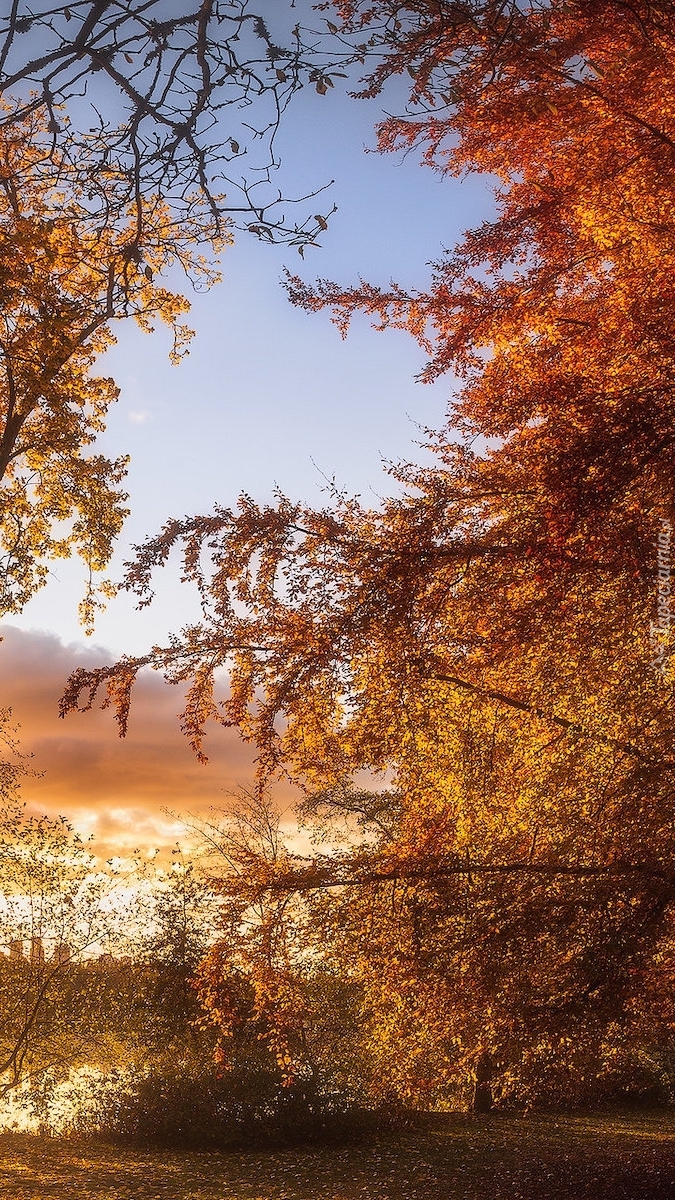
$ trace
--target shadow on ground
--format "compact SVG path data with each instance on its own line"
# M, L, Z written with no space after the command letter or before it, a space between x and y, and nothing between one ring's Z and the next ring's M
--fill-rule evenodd
M670 1112L645 1115L437 1117L423 1130L365 1145L337 1148L308 1148L262 1153L170 1152L124 1150L94 1143L76 1143L14 1135L0 1135L0 1196L10 1200L672 1200L675 1195L675 1114Z

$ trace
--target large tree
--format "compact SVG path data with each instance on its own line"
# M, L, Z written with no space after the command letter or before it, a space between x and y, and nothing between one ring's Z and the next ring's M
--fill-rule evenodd
M451 369L463 380L446 429L432 437L436 466L397 470L400 494L374 511L340 495L321 513L283 499L266 508L244 497L238 509L172 523L140 549L126 581L146 601L154 573L181 544L187 578L200 588L205 617L162 648L71 680L63 711L106 684L125 728L133 678L147 663L191 685L183 724L198 751L208 718L236 725L258 748L262 784L284 771L304 786L319 835L336 815L348 823L342 848L301 859L260 851L224 874L222 886L241 914L260 904L263 912L236 944L266 1007L277 1011L276 1036L291 1054L308 948L360 988L375 1079L418 1098L472 1069L485 1101L489 1073L503 1096L581 1096L647 1061L654 1080L674 1021L667 999L672 971L673 702L668 605L656 636L658 570L667 595L673 494L672 161L675 144L675 45L671 4L419 2L335 4L345 38L369 31L356 56L377 58L364 90L376 95L394 73L411 72L410 112L380 126L381 149L422 144L430 164L447 171L481 170L495 176L498 215L438 265L427 291L290 281L292 299L314 309L330 305L344 328L355 311L407 328L430 350L429 378ZM382 775L385 790L368 798L353 790L363 771ZM228 698L214 701L213 678L219 667L229 671Z
M262 973L262 997L283 996L269 981L271 965L281 970L290 943L302 978L309 944L369 990L364 1006L388 1069L381 1080L432 1086L407 1056L424 1053L432 1081L468 1065L487 1047L507 1080L527 1053L537 1088L549 1049L575 1045L583 1062L601 1062L607 1031L645 1012L645 976L658 988L670 970L673 734L671 687L651 665L648 611L620 573L615 579L592 560L574 569L575 600L566 613L536 584L537 564L520 563L507 544L451 520L451 483L442 475L430 477L427 493L373 514L355 505L321 514L288 506L260 510L248 501L237 515L223 513L169 529L146 553L161 560L182 533L187 537L186 570L195 572L202 553L217 545L214 577L202 581L209 618L164 650L72 682L71 703L83 683L94 686L108 675L123 721L133 673L143 664L163 665L173 679L194 680L184 720L196 744L208 716L237 725L257 744L263 781L279 770L290 774L308 790L310 818L320 832L327 817L362 819L365 844L350 834L338 855L319 854L305 862L258 853L223 877L239 915L261 903L264 915L247 928L248 964ZM394 775L395 789L369 798L355 796L350 781L362 770ZM220 708L210 694L210 674L220 666L229 670L230 694ZM287 991L283 1011L296 1022L302 1010ZM298 917L293 894L302 896L300 933L282 931ZM531 633L536 606L542 623L537 639ZM670 1017L661 1005L662 1036ZM232 948L233 919L223 946Z

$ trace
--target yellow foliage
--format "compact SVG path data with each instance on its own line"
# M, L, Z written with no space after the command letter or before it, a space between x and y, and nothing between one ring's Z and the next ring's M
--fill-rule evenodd
M148 333L158 317L173 330L172 362L181 361L192 335L181 319L190 307L187 300L159 283L159 278L174 263L209 285L218 273L196 251L193 229L176 225L167 206L158 197L141 197L121 220L93 220L77 181L82 174L53 149L47 150L38 120L4 128L0 137L0 419L0 613L17 612L46 580L50 558L69 556L74 548L85 561L89 580L82 608L83 623L90 629L97 602L91 578L105 567L127 511L122 485L128 460L123 456L114 461L90 450L104 427L109 406L119 397L114 381L91 374L97 356L114 342L112 322L131 317ZM213 236L214 250L226 242Z

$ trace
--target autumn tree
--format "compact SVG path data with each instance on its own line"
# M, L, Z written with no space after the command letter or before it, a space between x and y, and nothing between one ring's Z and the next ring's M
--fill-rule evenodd
M198 1029L199 1003L189 979L208 946L216 901L205 881L180 854L165 865L132 857L102 862L64 819L36 813L20 802L19 783L30 767L18 750L6 712L1 714L6 756L2 766L2 807L0 811L0 1098L6 1098L9 1113L41 1114L45 1127L57 1131L68 1118L59 1110L59 1096L80 1091L81 1110L76 1119L92 1129L104 1113L104 1119L151 1076L166 1089L187 1075L213 1084L215 1035L206 1023Z
M107 410L119 393L112 380L93 376L91 369L98 355L114 341L113 322L132 317L147 331L158 317L169 325L174 335L172 358L178 361L191 334L180 321L189 304L160 281L170 265L179 265L196 280L212 281L215 270L199 257L194 228L177 228L166 206L153 200L144 216L141 241L135 213L124 223L95 225L78 188L77 177L66 160L53 153L46 168L40 121L32 119L4 134L0 146L0 265L4 301L0 332L0 541L2 548L1 612L17 612L46 578L48 559L69 554L74 546L84 560L90 580L82 611L86 623L90 625L94 606L93 574L105 567L125 515L123 481L127 459L112 460L89 449L104 428Z
M497 218L469 234L463 245L437 265L427 291L361 285L351 289L325 282L314 288L292 279L291 298L314 310L330 304L343 331L354 311L409 330L431 354L422 378L432 379L451 369L466 381L451 414L451 424L468 439L480 435L505 441L498 465L521 473L523 490L533 478L548 500L542 515L550 542L578 559L582 547L604 554L602 529L621 513L622 543L634 552L634 572L650 561L653 524L640 525L639 506L665 515L672 487L669 465L672 362L671 293L673 113L673 5L611 3L448 3L423 0L412 4L335 4L351 32L365 26L382 59L363 90L376 96L391 77L409 68L413 78L407 114L386 119L377 132L381 151L419 147L428 166L451 176L478 170L496 178Z
M281 1054L302 1061L296 1027L306 955L350 981L358 995L374 1080L418 1102L448 1092L472 1075L485 1102L489 1083L501 1099L574 1099L664 1080L674 1021L668 997L673 968L673 693L667 628L655 662L656 578L672 537L672 157L675 144L673 5L613 3L420 3L332 4L345 39L367 36L354 53L372 66L363 90L373 96L405 70L412 80L408 112L379 126L380 149L421 147L429 165L452 174L476 169L496 177L497 215L437 265L427 291L290 280L291 298L310 309L330 307L343 330L359 311L412 332L431 356L426 379L452 369L462 383L444 430L430 436L436 466L395 468L398 493L375 510L337 493L323 512L279 498L269 507L243 497L237 509L170 523L139 550L125 583L147 602L155 573L180 546L185 578L199 588L205 618L145 656L72 677L63 711L107 688L124 732L134 676L146 664L189 686L183 725L198 752L208 719L235 726L257 747L262 787L282 772L301 785L317 837L334 837L333 821L343 821L342 839L305 857L257 846L246 868L224 870L221 887L242 917L258 905L259 917L236 946ZM213 952L206 1000L227 1026L223 962ZM228 672L229 694L215 697L214 674ZM358 792L365 771L380 788Z
M319 1116L361 1105L370 1098L373 1066L362 1018L363 991L350 972L341 972L335 958L318 953L316 910L310 915L301 890L281 887L276 895L266 889L273 877L295 873L300 861L287 847L278 811L267 795L241 793L232 811L192 826L192 832L200 834L205 848L208 874L218 899L214 938L196 973L195 987L208 1019L219 1035L217 1059L230 1072L245 1058L259 1058L261 1049L271 1056L279 1084L288 1089L305 1114Z
M304 786L318 832L333 815L349 822L340 852L319 853L306 862L259 846L220 882L234 909L221 946L211 957L226 987L224 965L247 912L259 911L237 951L258 985L279 1054L307 1069L300 1028L316 1020L306 999L307 948L362 995L380 1068L371 1077L417 1099L450 1089L490 1053L504 1094L521 1097L566 1087L571 1096L583 1072L601 1074L616 1051L611 1030L636 1028L629 1049L649 1038L658 1046L668 1032L667 1006L651 1030L650 988L662 989L670 961L672 720L668 688L650 665L648 617L619 579L602 579L605 625L574 607L518 652L503 594L529 609L536 597L527 563L519 579L511 555L450 516L449 481L434 473L428 494L389 502L383 514L364 511L354 502L320 514L286 504L260 510L249 500L239 510L171 526L144 554L144 569L163 561L173 543L186 538L185 570L199 578L210 619L164 650L73 680L70 698L108 678L124 722L133 673L143 664L162 665L173 680L195 680L183 720L196 745L207 717L237 725L257 745L263 781L283 770ZM362 770L395 774L396 791L359 800L349 780ZM597 603L598 569L593 561L578 581L579 599ZM210 694L211 672L227 667L231 694L219 705ZM228 1012L211 975L206 996L214 1011ZM199 558L217 546L213 577L201 576ZM502 628L506 648L502 658L487 653ZM349 818L363 821L364 845L350 829ZM148 582L139 566L135 582Z
M66 820L30 812L20 798L20 782L31 773L29 761L20 753L8 710L0 714L3 755L0 776L2 803L0 810L0 1096L25 1083L36 1083L49 1072L64 1074L96 1054L103 1061L113 1053L117 1034L100 1019L106 981L91 966L92 960L122 936L129 880L102 867Z

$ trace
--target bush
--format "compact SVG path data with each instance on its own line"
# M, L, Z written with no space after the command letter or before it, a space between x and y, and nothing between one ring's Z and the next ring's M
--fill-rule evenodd
M290 1145L306 1142L340 1142L376 1133L391 1124L391 1113L359 1107L349 1100L335 1095L310 1098L301 1083L284 1088L272 1072L241 1068L218 1075L211 1065L200 1071L176 1065L169 1070L163 1067L148 1070L131 1081L127 1080L115 1095L108 1091L104 1103L97 1107L95 1132L109 1140L167 1148L249 1148L255 1146Z

